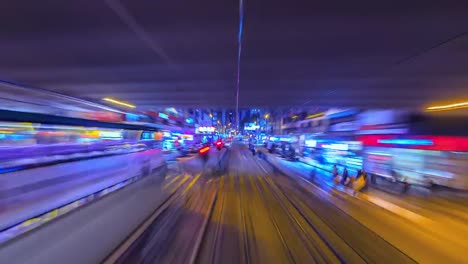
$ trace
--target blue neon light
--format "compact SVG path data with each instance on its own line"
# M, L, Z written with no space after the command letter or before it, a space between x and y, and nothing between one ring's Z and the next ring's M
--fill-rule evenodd
M327 115L327 118L332 119L340 118L345 117L352 116L358 113L358 110L354 109L351 109L340 112L338 112L331 114Z
M434 145L434 142L432 140L420 139L381 139L377 141L379 142L378 143L388 144L407 145L413 145L430 146Z
M127 113L126 116L126 120L129 121L138 121L139 119L139 115L134 114L130 113Z
M4 168L0 168L0 174L1 174L17 171L21 170L25 168L24 166L18 166L20 167Z
M164 119L168 119L169 118L167 114L163 113L160 112L158 115L160 117Z

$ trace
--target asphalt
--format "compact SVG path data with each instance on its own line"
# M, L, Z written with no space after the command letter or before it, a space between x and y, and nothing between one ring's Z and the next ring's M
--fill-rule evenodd
M174 198L144 233L119 259L119 263L414 263L418 262L435 263L444 260L461 263L464 259L452 256L453 251L436 250L444 247L442 238L422 232L407 220L363 200L351 198L330 190L280 173L266 162L251 154L244 146L234 145L227 153L211 150L208 164L204 164L196 156L180 164L178 173L185 175L168 177L168 188L174 186ZM221 163L224 168L219 168Z

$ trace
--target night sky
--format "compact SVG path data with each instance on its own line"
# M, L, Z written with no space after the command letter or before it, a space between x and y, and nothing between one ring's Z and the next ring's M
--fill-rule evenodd
M250 107L339 106L419 108L428 103L468 97L468 32L468 3L464 1L319 1L245 0L245 20L241 76L240 105ZM136 0L24 1L2 1L0 21L0 78L88 99L98 100L103 97L110 96L131 102L143 108L170 106L183 107L232 107L235 103L235 86L238 19L238 2L216 0L184 1L180 0L162 1Z

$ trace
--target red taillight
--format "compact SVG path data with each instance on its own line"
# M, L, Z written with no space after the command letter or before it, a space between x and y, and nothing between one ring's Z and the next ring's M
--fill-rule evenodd
M210 148L208 147L203 147L205 148L201 148L199 151L200 154L203 154L209 151Z
M219 141L215 144L218 146L221 146L222 144L223 143Z

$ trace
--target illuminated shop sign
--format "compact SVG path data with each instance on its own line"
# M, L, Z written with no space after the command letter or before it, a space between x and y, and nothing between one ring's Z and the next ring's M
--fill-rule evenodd
M356 134L366 135L385 134L406 134L408 133L408 129L406 128L389 128L375 129L371 129L367 130L361 128L361 129L358 130L357 129Z
M260 128L260 126L258 125L254 125L252 126L248 126L244 127L244 130L256 130Z
M328 111L327 110L326 117L329 119L333 119L347 117L355 115L359 112L357 109L333 109Z
M255 130L260 129L260 126L255 123L249 123L244 126L244 130L252 131Z
M160 112L158 115L159 117L165 119L169 119L169 116L167 114Z
M399 138L393 135L367 135L359 137L359 141L361 141L364 146L376 146L387 147L400 148L417 149L426 150L449 151L453 151L468 152L468 137L452 136L413 136L406 138Z
M429 146L434 145L434 142L432 140L424 139L381 139L377 141L379 142L377 143L388 144L407 145L412 145Z
M315 140L305 140L305 146L310 147L316 147L317 145L317 141Z
M177 115L178 113L178 111L173 107L169 108L166 108L166 111Z
M139 115L134 114L130 113L128 113L125 115L126 121L139 121Z
M202 126L197 128L198 132L203 133L211 133L215 132L216 128L211 126L207 126L207 127Z
M193 135L187 134L183 134L182 137L184 140L193 141L194 138Z
M407 112L403 111L395 110L369 110L360 114L358 118L360 123L359 128L356 132L358 134L374 135L379 134L407 134L408 132Z
M361 142L357 141L348 141L344 143L348 144L348 149L351 151L358 151L362 150L363 147Z
M338 143L334 144L322 144L321 146L322 148L335 150L346 151L348 150L348 145L346 144L341 144Z
M122 134L121 131L99 131L99 137L102 138L111 138L118 139L122 138Z
M352 121L350 122L344 122L331 125L329 129L331 131L337 131L335 132L344 131L353 131L357 129L357 122Z

